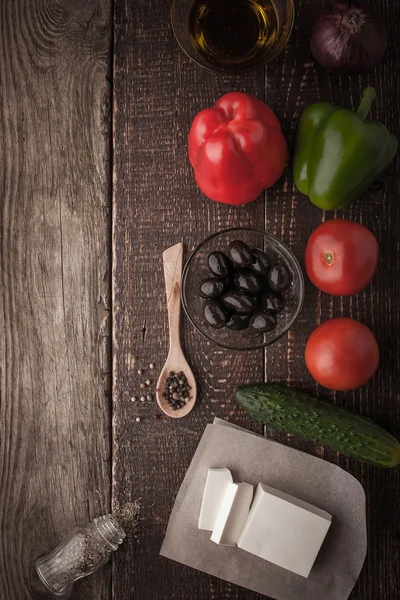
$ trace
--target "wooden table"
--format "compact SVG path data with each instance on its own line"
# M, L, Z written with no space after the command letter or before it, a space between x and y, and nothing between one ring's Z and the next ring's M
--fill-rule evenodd
M308 30L320 3L316 0L298 0L295 31L285 52L267 68L242 77L226 77L200 69L184 55L173 38L169 20L169 0L0 0L1 259L0 546L0 599L23 600L31 597L27 583L29 567L36 556L51 549L70 528L140 496L143 518L137 540L122 547L110 565L75 588L74 600L223 600L254 600L262 597L157 556L176 494L206 424L216 415L262 432L232 403L232 393L239 383L266 379L287 383L366 414L400 437L399 329L400 195L398 160L362 200L338 215L364 223L377 235L381 252L378 274L367 291L350 298L332 298L307 285L305 305L299 320L286 336L265 352L237 353L224 351L204 340L184 321L184 343L199 385L198 406L184 421L153 418L159 412L154 402L130 402L144 379L156 380L148 365L162 366L167 350L167 327L161 256L163 249L183 239L187 252L210 233L237 224L264 227L288 243L301 261L308 235L327 216L295 191L290 167L277 185L248 207L235 208L211 202L197 190L187 159L187 133L193 116L226 92L239 89L266 101L275 111L292 146L299 114L317 98L355 107L366 84L375 84L378 96L371 113L399 136L400 60L399 41L400 3L387 0L372 2L388 25L390 50L382 66L368 77L338 78L315 65L308 46ZM320 447L268 431L270 436L339 464L361 480L367 492L369 553L351 600L395 600L400 597L399 471L370 468ZM303 365L304 342L316 324L338 315L354 316L372 328L379 340L382 356L380 368L372 382L361 390L343 395L319 390Z

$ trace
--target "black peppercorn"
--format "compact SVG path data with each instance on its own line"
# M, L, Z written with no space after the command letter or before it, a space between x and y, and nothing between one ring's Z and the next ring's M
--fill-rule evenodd
M189 399L189 391L191 388L188 384L187 378L183 372L175 373L172 370L165 381L165 392L162 394L169 405L174 411L182 408Z

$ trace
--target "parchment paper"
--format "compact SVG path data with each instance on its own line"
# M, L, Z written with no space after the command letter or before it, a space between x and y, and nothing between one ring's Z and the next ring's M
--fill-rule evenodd
M347 600L364 563L367 547L364 489L357 480L336 465L254 434L224 421L215 420L214 424L207 426L177 496L160 554L176 561L278 600ZM210 533L197 528L200 506L208 468L228 467L231 471L235 482L243 481L256 485L261 482L293 495L330 513L333 517L331 526L310 575L307 579L283 569L238 548L222 547L210 542Z

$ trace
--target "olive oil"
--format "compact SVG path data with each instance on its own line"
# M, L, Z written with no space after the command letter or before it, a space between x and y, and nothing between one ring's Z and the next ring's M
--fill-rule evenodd
M190 12L189 21L189 30L191 42L196 51L216 67L228 69L253 64L260 64L266 60L271 53L277 38L279 27L278 13L272 0L195 0Z

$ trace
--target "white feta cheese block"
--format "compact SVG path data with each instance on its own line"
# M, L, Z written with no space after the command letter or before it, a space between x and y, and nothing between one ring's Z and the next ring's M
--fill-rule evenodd
M208 469L208 472L203 495L198 524L198 528L204 530L213 531L216 523L217 517L225 495L228 486L233 480L230 470L226 468L219 468L217 469Z
M223 502L221 506L213 532L210 539L217 544L228 546L236 546L238 540L249 513L254 490L252 485L245 483L230 483L227 488Z
M301 576L308 577L322 544L331 524L332 518L328 513L290 495L260 483L257 488L252 507L238 542L238 547L260 557Z

